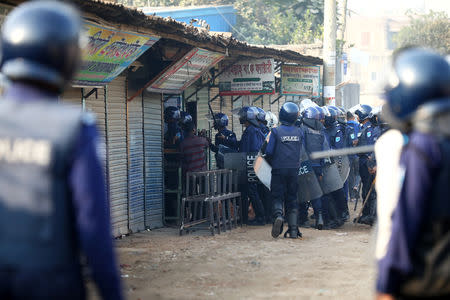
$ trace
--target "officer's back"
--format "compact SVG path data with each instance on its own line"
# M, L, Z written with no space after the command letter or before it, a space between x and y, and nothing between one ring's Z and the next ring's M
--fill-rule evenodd
M18 6L7 18L2 29L2 44L1 72L12 82L0 103L0 299L85 299L85 293L80 264L80 251L84 254L92 271L93 277L104 299L121 299L120 283L114 255L110 227L109 205L107 199L102 167L97 152L97 134L94 117L81 113L80 108L70 108L57 103L59 95L72 77L79 62L79 36L81 24L78 14L69 6L57 2L37 1Z

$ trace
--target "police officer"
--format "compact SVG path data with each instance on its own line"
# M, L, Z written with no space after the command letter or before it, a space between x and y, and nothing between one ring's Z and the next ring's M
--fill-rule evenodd
M76 109L58 103L58 97L77 70L80 57L79 40L81 29L81 20L78 14L71 6L55 1L33 1L20 5L8 15L2 28L1 43L1 71L11 82L0 102L0 142L3 146L0 156L0 299L86 299L80 263L80 252L84 254L103 299L122 299L119 274L113 249L113 241L111 235L110 212L101 162L97 149L99 141L94 118Z
M355 200L359 197L358 192L358 188L360 183L359 170L359 160L357 155L349 155L351 166L348 185L349 185L349 195L352 200ZM347 111L346 115L347 117L347 125L353 129L355 137L353 141L353 146L358 146L358 138L360 129L360 125L358 121L357 122L354 115L351 111Z
M300 153L303 141L303 134L300 128L293 126L299 115L299 108L295 103L289 102L285 102L282 107L279 114L281 125L272 129L269 136L265 154L272 166L271 190L273 206L273 218L274 218L271 235L276 239L282 232L283 228L283 200L285 200L287 212L288 229L284 237L297 238L302 236L298 228L298 200L297 196L298 190L298 173L300 165Z
M270 130L267 125L266 117L266 113L262 108L256 107L257 111L258 109L257 119L259 123L261 132L266 136L269 134Z
M258 153L264 141L264 136L261 131L257 118L258 110L254 107L242 107L238 113L240 122L245 128L239 143L239 152L252 153ZM257 182L248 182L242 192L243 206L243 221L248 224L260 226L265 225L265 216L264 207L258 193ZM249 206L247 201L247 197L249 198L255 211L256 219L249 223L247 211Z
M215 144L211 146L211 150L216 153L216 159L217 167L221 169L224 168L223 156L219 153L221 149L220 145L224 146L227 152L237 152L237 141L235 133L228 129L227 128L229 121L228 116L222 113L216 113L214 117L214 128L218 131L215 136ZM224 151L224 149L221 150Z
M324 123L325 127L324 132L328 143L331 149L338 149L338 146L341 145L341 141L345 141L345 132L341 130L339 126L337 121L338 115L338 108L333 106L326 107L327 111L325 115ZM337 225L337 226L341 226L345 221L348 217L348 206L345 197L345 193L343 188L341 188L323 197L330 197L329 208L329 212L330 218L333 218Z
M403 134L400 138L402 144L397 178L399 194L392 195L396 201L392 210L386 218L380 218L380 227L391 229L378 234L377 247L378 271L376 287L378 299L450 299L450 293L450 183L450 132L448 122L450 115L450 67L445 58L429 50L417 48L411 48L399 52L394 59L394 67L398 78L396 86L388 88L386 92L387 118L391 126L400 129ZM379 243L382 237L388 237L386 245ZM380 138L380 142L389 135L387 133ZM381 224L382 220L393 224ZM391 166L386 172L392 172ZM379 162L384 157L378 157Z
M359 146L374 145L378 136L376 131L370 120L372 109L369 105L362 104L355 112L361 124L361 132L358 143ZM366 199L375 178L374 167L374 153L365 153L359 155L359 170L362 186L362 199ZM362 216L356 221L365 224L372 225L375 217L376 207L376 198L374 194L369 197L368 202L363 209Z
M179 121L181 120L181 113L178 108L173 106L168 106L164 111L164 122L165 120L164 134L165 148L170 148L177 149L180 143L181 143L183 134L181 129L179 125Z
M314 152L326 150L325 145L325 137L323 133L323 125L321 121L321 113L318 107L311 106L302 111L302 123L301 128L303 132L305 149L308 155ZM328 198L319 197L321 198L313 199L310 201L314 210L315 226L317 229L322 230L325 224L325 220L328 220ZM323 159L311 160L311 166L316 176L320 180L322 180L324 163ZM307 206L303 204L300 204L300 222L306 222L307 218Z

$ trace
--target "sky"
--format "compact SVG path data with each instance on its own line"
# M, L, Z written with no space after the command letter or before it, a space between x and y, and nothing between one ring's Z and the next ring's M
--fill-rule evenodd
M430 9L436 11L446 11L450 17L450 0L348 0L348 8L356 13L363 15L374 16L385 16L388 14L403 15L406 10L411 9L420 11L424 12L428 12Z

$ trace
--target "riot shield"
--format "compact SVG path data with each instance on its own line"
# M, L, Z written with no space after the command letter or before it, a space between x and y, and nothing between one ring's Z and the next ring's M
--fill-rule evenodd
M228 153L235 153L236 151L222 144L220 144L218 148L217 154L216 157L216 163L219 169L220 168L225 168L224 163L225 159L224 155Z
M343 155L345 156L339 156L335 158L336 163L338 168L339 173L343 182L345 182L347 179L349 175L350 171L350 162L347 155Z
M338 169L337 164L334 158L325 158L324 160L323 173L323 177L320 183L323 193L326 194L333 192L343 187L344 182L342 179ZM324 149L330 149L327 139L324 139Z
M237 153L224 153L224 168L229 169L236 170L238 173L238 183L242 184L251 183L259 183L258 179L253 167L254 161L256 160L258 153L248 153L241 152Z
M270 190L271 180L272 173L271 175L272 168L267 161L263 158L261 153L257 153L259 154L254 162L253 168L254 166L254 171L260 182L263 184Z
M298 199L300 203L304 203L318 198L323 195L322 189L315 173L312 167L311 162L304 146L303 146L300 154L301 166L299 170L299 174L298 181L299 185L298 192Z

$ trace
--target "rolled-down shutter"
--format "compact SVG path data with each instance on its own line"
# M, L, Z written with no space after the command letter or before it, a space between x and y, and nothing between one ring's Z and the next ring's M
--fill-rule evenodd
M82 99L81 88L74 88L70 87L68 88L67 88L61 97L62 102L68 104L79 105L81 109L82 101Z
M137 97L128 103L127 102L128 110L128 152L128 173L129 209L129 226L131 231L134 232L140 231L145 229L145 215L144 192L144 159L143 136L143 114L142 97Z
M107 86L107 126L108 130L107 134L108 148L108 164L111 210L113 233L116 236L128 233L128 189L127 158L127 134L125 81L125 77L118 77Z
M164 199L163 194L163 164L162 141L162 113L161 109L162 103L160 94L144 92L143 99L144 131L145 183L145 226L149 228L157 228L163 226L163 203Z
M105 93L105 88L98 88L96 92L92 93L89 97L85 99L85 104L86 110L91 112L95 114L96 118L96 122L99 134L99 142L98 149L101 156L103 167L105 171L105 179L107 179L106 167L106 159L107 155L106 150L106 117L105 110L106 112ZM90 90L85 89L85 93L89 93Z

